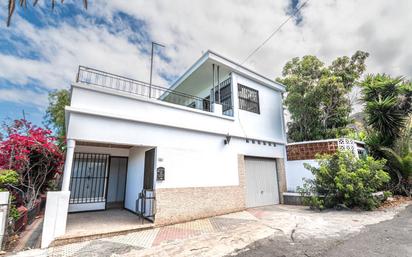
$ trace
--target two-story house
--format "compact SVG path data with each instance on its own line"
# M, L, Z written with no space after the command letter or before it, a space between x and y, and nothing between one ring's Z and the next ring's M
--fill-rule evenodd
M280 203L282 192L286 190L286 180L284 165L286 136L284 127L282 97L284 86L209 50L173 84L167 88L80 66L77 78L71 88L71 105L66 107L67 141L67 154L61 191L49 193L43 234L49 234L43 246L47 245L54 237L64 234L68 212L79 212L123 208L151 220L156 225L169 224L242 210L246 208Z

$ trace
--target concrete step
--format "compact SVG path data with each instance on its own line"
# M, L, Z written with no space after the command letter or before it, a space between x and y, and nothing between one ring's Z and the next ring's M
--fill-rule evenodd
M98 233L86 235L76 236L75 235L69 236L64 236L56 238L51 244L50 246L58 246L75 243L80 242L97 239L111 237L115 236L128 234L131 233L154 228L154 224L150 223L149 224L145 224L137 228L128 229L122 230L115 230L108 232L102 233Z

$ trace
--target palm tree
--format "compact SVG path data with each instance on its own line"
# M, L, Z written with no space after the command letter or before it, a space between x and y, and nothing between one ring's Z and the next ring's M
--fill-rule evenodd
M385 154L388 160L391 170L396 173L398 179L398 183L394 188L400 190L409 196L411 196L411 192L410 185L412 177L412 151L405 155L400 155L390 148L382 147L381 149Z
M9 0L8 5L8 13L7 22L7 26L10 26L11 18L15 10L16 4L17 1L18 3L18 5L23 8L27 8L27 0ZM88 3L88 1L87 0L83 0L83 4L85 9L87 9ZM57 0L51 0L52 9L54 9L56 1ZM36 6L38 2L38 0L34 0L33 2L33 6ZM61 3L65 2L63 1L65 0L61 0Z
M362 90L362 99L365 104L365 111L367 123L374 132L378 135L381 140L381 146L388 147L392 147L395 141L401 136L402 130L405 126L408 115L412 113L412 109L409 103L412 99L412 88L409 82L402 77L393 78L385 74L368 75L361 84Z
M394 189L399 189L409 196L411 196L412 192L412 119L410 119L409 125L403 132L402 137L398 139L395 145L394 149L386 147L379 148L388 160L388 164L391 170L395 172L398 178L398 182Z

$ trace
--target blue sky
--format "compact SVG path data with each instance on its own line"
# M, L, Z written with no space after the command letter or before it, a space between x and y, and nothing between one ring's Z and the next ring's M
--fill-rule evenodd
M274 30L301 1L297 0L258 1L235 0L219 1L161 0L139 1L122 0L100 1L89 0L89 10L84 10L80 1L66 0L64 4L58 3L54 11L50 10L50 0L41 0L36 8L29 6L27 10L18 7L10 27L5 26L6 1L0 1L0 26L0 122L7 118L21 118L24 109L27 118L37 124L41 124L47 104L47 94L52 90L68 88L75 77L78 65L84 65L145 81L149 78L150 44L152 40L165 44L166 48L160 51L155 60L154 83L167 86L209 48L229 58L240 62ZM384 0L371 1L347 0L343 1L327 0L311 0L301 11L297 20L289 23L244 65L272 78L280 76L284 64L293 57L313 54L328 62L338 56L353 54L357 50L368 51L371 55L367 62L369 72L384 72L394 75L412 76L411 50L412 40L409 30L412 24L412 16L408 13L412 8L412 1L400 0L394 5Z

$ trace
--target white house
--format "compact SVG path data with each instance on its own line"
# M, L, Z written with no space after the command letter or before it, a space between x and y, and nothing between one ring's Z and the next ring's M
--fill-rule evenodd
M55 237L64 234L68 212L75 212L123 208L153 221L155 225L168 224L237 211L247 208L281 203L282 192L286 190L286 178L284 166L286 140L283 117L282 96L284 86L209 50L171 86L167 88L80 66L76 82L71 86L71 105L66 107L67 133L67 153L62 186L62 191L49 193L43 235L43 247L48 245Z

